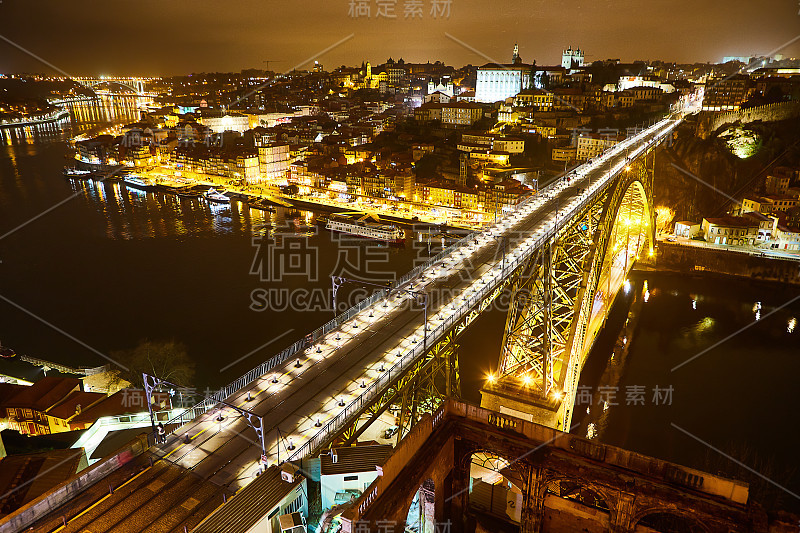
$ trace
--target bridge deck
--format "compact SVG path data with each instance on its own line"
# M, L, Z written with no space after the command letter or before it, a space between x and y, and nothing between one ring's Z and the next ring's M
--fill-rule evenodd
M368 308L301 355L301 366L296 368L294 358L271 374L264 375L225 400L263 416L269 462L288 459L290 442L297 448L322 430L314 425L319 420L323 428L341 412L340 399L349 404L363 395L362 380L367 386L381 376L380 365L388 369L400 360L417 356L422 342L423 310L406 305L410 296L394 293L384 307L382 301ZM44 531L63 515L78 515L83 506L86 510L74 527L70 521L65 531L114 531L118 509L127 508L136 500L135 512L125 518L125 529L140 531L156 529L182 531L186 520L199 520L211 511L204 505L191 503L196 499L239 490L251 482L259 470L260 446L253 431L235 410L221 406L196 418L168 437L167 442L149 451L162 459L151 466L140 461L111 476L109 483L129 483L130 490L117 490L95 507L91 497L77 499L66 512L61 508L35 526ZM503 276L502 263L509 269L544 241L580 207L580 203L597 194L626 163L626 149L632 158L645 148L645 144L678 123L674 120L665 120L568 176L572 179L560 178L523 206L480 234L461 254L455 253L424 271L420 278L412 280L413 290L429 293L429 347L445 329L440 326L469 311L464 308L470 297L487 290ZM499 236L507 236L505 264L502 257ZM136 466L144 469L132 478L128 477ZM185 518L180 509L192 508ZM169 492L162 498L155 489ZM586 190L579 197L576 187ZM273 375L278 377L278 383L272 383Z

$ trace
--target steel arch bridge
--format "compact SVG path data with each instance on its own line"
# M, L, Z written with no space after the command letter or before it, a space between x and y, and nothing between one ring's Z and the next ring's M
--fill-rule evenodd
M102 78L71 78L76 82L88 88L92 88L93 89L100 85L113 83L114 84L125 87L131 90L135 93L140 96L145 94L145 80L137 78L100 77Z
M375 428L384 429L388 417L400 441L426 413L433 413L447 398L460 396L458 337L491 306L500 306L508 312L498 373L481 391L483 407L565 430L569 427L577 380L584 360L636 256L649 252L653 242L652 171L656 147L670 137L683 117L675 113L545 187L488 228L478 230L406 275L391 287L378 292L189 409L157 420L173 431L148 449L154 462L136 475L136 488L108 495L109 507L122 502L136 490L144 503L125 518L128 529L146 530L154 520L173 521L176 530L222 531L213 524L227 524L242 518L242 503L263 488L263 468L291 461L309 469L322 453L334 453L331 448L365 440L388 441ZM209 485L237 496L208 511L194 511L197 492ZM164 471L181 483L153 499L150 488ZM80 527L90 530L92 523L108 525L104 508L88 509ZM161 385L171 387L165 381L148 381L148 395ZM366 495L359 505L368 505L375 493ZM60 523L65 511L60 508L54 520ZM84 499L72 498L78 508Z
M406 372L397 376L380 394L354 412L340 433L333 433L317 447L353 444L386 410L393 409L398 413L398 442L424 414L434 412L448 397L461 397L457 340L486 309L500 307L508 310L498 372L482 391L482 406L498 411L511 409L525 413L535 421L559 429L569 427L580 371L618 291L622 288L629 272L642 253L651 254L655 241L655 213L652 207L652 184L656 145L652 145L604 186L585 207L558 225L558 231L551 235L523 261L512 268L466 310ZM498 263L503 261L503 247L514 248L530 236L526 231L506 232L502 241L497 239L494 254Z
M631 162L596 196L595 200L567 221L555 236L532 255L528 263L518 271L511 285L512 294L507 317L497 374L491 376L482 392L482 406L498 411L526 413L534 421L559 429L569 429L578 380L583 364L619 290L625 285L628 272L642 254L652 255L655 241L655 213L652 203L652 187L655 150L653 146Z
M355 443L380 417L394 417L398 442L424 414L433 412L448 397L461 397L457 343L462 333L491 306L501 305L508 314L498 370L481 390L483 407L524 417L555 428L569 428L580 369L616 295L638 256L652 251L655 229L651 190L656 149L683 119L674 115L552 183L489 228L475 232L399 280L391 289L376 293L171 421L184 431L203 425L209 411L225 410L221 402L251 401L252 395L267 394L262 407L254 406L252 411L264 417L267 460L280 462L314 456L328 447ZM280 416L271 413L271 397L286 394ZM325 371L321 375L305 379L305 372ZM424 306L417 296L425 295Z

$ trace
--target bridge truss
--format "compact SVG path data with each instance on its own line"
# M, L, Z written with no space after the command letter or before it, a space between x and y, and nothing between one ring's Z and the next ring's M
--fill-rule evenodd
M629 165L628 169L609 185L597 200L570 221L555 238L537 251L513 282L511 303L507 317L497 377L505 388L522 392L538 404L558 414L553 424L557 429L568 428L581 368L616 294L639 255L644 251L650 253L654 244L655 216L652 206L652 184L655 152L653 148Z

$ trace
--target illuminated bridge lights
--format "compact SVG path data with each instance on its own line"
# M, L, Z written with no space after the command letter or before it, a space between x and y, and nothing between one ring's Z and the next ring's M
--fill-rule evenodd
M363 376L359 376L329 401L323 401L314 416L304 417L298 425L309 438L313 437L314 431L327 424L351 401L355 400L368 389L366 382L377 378L408 355L414 347L418 347L424 328L420 326L398 342L397 346L387 351L373 365L366 368ZM423 287L433 284L433 280L445 276L457 266L465 262L467 255L476 254L488 244L526 220L533 214L549 206L545 201L566 188L565 178L521 205L519 210L505 215L493 226L488 226L483 233L457 250L454 254L425 270L422 275L432 278ZM516 268L513 264L533 251L560 221L563 226L574 216L587 197L602 188L624 166L617 163L610 173L592 179L582 193L560 207L558 217L550 213L535 227L531 229L529 236L520 242L505 255L506 268ZM323 358L345 345L370 324L391 316L409 296L398 297L394 295L382 302L381 306L374 305L354 316L350 328L342 327L320 339L312 349L312 353ZM432 331L432 323L443 322L449 318L456 318L467 312L470 299L487 293L493 283L501 278L503 259L498 257L485 273L470 283L428 321L427 330ZM570 175L570 179L584 178L633 142L640 142L641 136L623 143ZM274 381L267 389L283 388L293 381L292 374L300 374L309 364L299 369L287 368L289 379L285 385L277 383L276 373L272 377ZM670 131L672 126L666 121L645 135L661 135L663 131ZM636 157L648 147L641 146L631 152L630 157ZM295 432L292 443L300 446L309 439L299 439ZM486 378L489 383L497 378L490 372ZM552 391L553 397L560 397L564 392ZM414 291L414 282L407 285ZM278 444L269 450L274 453ZM347 329L349 333L343 334L342 329ZM386 311L377 313L379 307Z

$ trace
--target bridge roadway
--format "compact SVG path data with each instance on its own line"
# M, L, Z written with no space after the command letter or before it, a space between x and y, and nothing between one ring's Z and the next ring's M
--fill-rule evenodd
M268 459L270 464L316 452L310 439L335 431L342 417L338 415L358 402L361 395L377 393L372 383L393 371L392 365L410 365L422 352L423 308L407 305L412 296L396 292L372 305L272 373L265 374L225 400L263 416ZM152 465L143 455L113 474L108 483L117 488L111 495L105 487L89 490L70 505L57 510L35 524L36 531L183 531L184 526L191 529L228 495L249 484L260 470L260 444L253 429L231 408L220 405L189 422L168 437L166 443L152 447L147 455L157 460ZM404 286L429 294L428 329L428 348L518 265L591 200L631 160L666 135L681 121L680 117L667 118L552 183L489 228L475 234L454 253L427 268ZM504 260L499 237L507 237Z

